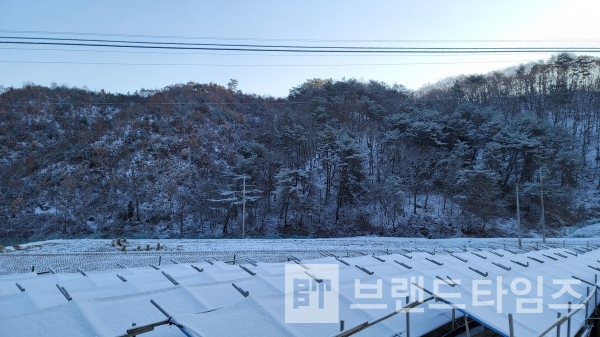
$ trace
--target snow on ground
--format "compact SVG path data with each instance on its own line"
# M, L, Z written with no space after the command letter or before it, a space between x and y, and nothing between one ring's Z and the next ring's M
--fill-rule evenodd
M199 252L262 251L266 250L282 252L289 251L308 251L321 250L343 252L356 250L360 251L412 250L418 249L429 250L451 249L461 247L468 249L473 248L486 248L505 245L515 247L519 244L517 238L465 238L441 239L378 237L353 237L351 238L305 239L129 239L125 244L127 252L145 252L148 244L151 252L157 252L156 247L160 242L162 252ZM53 240L21 244L18 249L12 246L4 247L9 254L53 254L91 252L121 252L122 246L112 245L115 240L89 239L75 239L73 240ZM582 245L600 243L600 223L577 230L571 234L571 238L557 238L547 239L547 245ZM535 239L526 238L522 241L524 245L534 245L542 243L541 238ZM581 237L584 232L589 234L585 237ZM596 234L595 238L591 234Z
M571 228L565 231L566 233L569 237L578 238L595 238L600 237L600 223L597 223L578 228Z
M77 268L87 271L97 271L114 269L120 264L129 267L139 267L154 264L194 263L212 258L222 261L244 260L248 258L260 262L287 262L291 256L304 260L312 260L331 254L344 257L354 257L363 255L395 253L421 250L446 254L446 250L455 252L464 250L510 248L514 249L519 245L516 238L489 238L481 239L471 238L437 239L374 237L354 237L348 238L314 239L131 239L119 246L112 240L85 239L69 240L52 240L5 247L5 253L0 253L0 275L53 270L58 273L77 272ZM565 239L548 239L546 244L542 245L542 239L523 239L523 247L573 247L591 245L600 245L600 238L567 238ZM122 251L122 246L126 246L126 251ZM156 250L160 242L161 248Z

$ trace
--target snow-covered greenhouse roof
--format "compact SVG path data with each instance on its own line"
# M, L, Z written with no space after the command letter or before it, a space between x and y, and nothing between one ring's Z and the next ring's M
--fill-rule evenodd
M570 319L571 336L575 336L597 303L596 287L600 266L600 250L552 248L519 253L505 249L464 251L451 253L405 251L387 255L350 257L328 256L308 261L301 261L292 257L288 263L256 263L250 260L231 262L208 260L201 262L118 269L106 271L40 275L33 273L0 276L0 336L123 336L136 334L146 336L329 336L354 334L358 336L406 336L408 310L411 336L420 336L450 322L454 314L456 318L467 316L503 336L510 336L509 314L513 322L513 336L536 336L562 317L575 312ZM558 326L565 337L569 325L565 323ZM549 336L557 334L555 326ZM402 309L409 303L412 309Z

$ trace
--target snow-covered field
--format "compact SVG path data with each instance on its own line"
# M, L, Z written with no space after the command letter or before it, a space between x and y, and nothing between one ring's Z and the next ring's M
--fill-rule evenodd
M131 267L147 266L151 264L165 264L198 262L210 258L226 261L241 260L249 258L259 262L286 262L292 256L304 260L316 259L329 254L347 257L376 254L383 254L421 250L445 254L449 251L457 251L479 249L516 248L518 244L517 238L493 238L479 239L471 238L439 239L435 240L408 238L366 237L315 239L207 239L197 240L191 239L130 239L118 245L114 240L80 239L76 240L52 240L5 247L5 253L0 254L0 274L9 274L29 272L33 269L37 271L45 271L50 268L56 272L76 272L78 268L88 271L110 270L116 268L119 264ZM591 245L600 245L600 238L568 238L564 239L548 239L544 246L541 239L522 239L523 248L541 247L573 247ZM161 250L156 250L159 243Z
M327 250L341 252L356 250L396 250L400 249L409 250L422 249L424 250L462 248L486 248L505 245L517 247L519 241L515 238L465 238L443 239L406 238L384 237L353 237L351 238L305 239L129 239L121 245L113 245L114 240L91 239L55 240L28 243L19 245L19 249L12 246L5 247L6 253L17 254L51 254L93 252L120 252L124 253L145 252L148 244L151 252L156 252L157 243L161 246L160 252L198 252L259 251L267 250L279 252L294 250ZM600 237L593 237L579 238L553 238L545 240L549 246L575 245L582 245L600 243ZM534 246L542 243L541 238L532 239L528 238L521 240L524 246ZM588 233L593 230L600 234L600 223L574 232L584 231ZM126 246L126 251L122 252L122 245Z

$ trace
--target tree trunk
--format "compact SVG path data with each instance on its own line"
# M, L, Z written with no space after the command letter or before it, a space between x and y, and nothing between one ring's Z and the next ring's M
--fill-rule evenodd
M181 208L180 209L180 221L179 236L181 237L183 235L184 219L184 213L185 205L182 204Z
M285 204L284 219L284 227L287 227L287 219L289 203L287 203Z
M416 191L413 195L413 213L416 214L417 214L417 195Z
M136 211L136 216L137 222L140 222L140 218L139 205L139 201L137 196L137 192L136 195L135 203Z
M338 196L336 205L335 220L338 221L339 219L339 213L342 203L339 196Z

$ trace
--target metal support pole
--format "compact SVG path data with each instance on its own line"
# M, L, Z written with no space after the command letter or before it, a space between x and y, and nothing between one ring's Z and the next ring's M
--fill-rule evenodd
M452 330L456 329L455 328L456 320L456 312L455 308L452 308Z
M560 323L558 326L557 324L557 328L556 337L560 337ZM557 314L557 321L559 318L560 320L561 314L559 311Z
M406 336L409 337L410 337L410 321L409 314L409 310L407 307L406 312ZM406 306L408 306L409 302L409 296L406 296Z
M588 307L589 302L586 302L585 305L586 306L585 309L585 321L587 322L589 312L588 308L589 306ZM589 297L590 291L589 285L586 289L586 291L587 295L586 293L586 298Z
M510 337L514 337L514 329L513 320L513 316L512 314L508 314L509 326L509 331Z
M596 284L596 286L594 289L594 314L598 314L598 285L597 287L598 281L598 274L594 274L594 284Z
M406 312L406 336L409 337L410 337L410 322L409 313L409 309L407 309Z
M470 334L468 318L468 315L466 314L464 314L465 325L466 333L466 337L471 337Z
M567 321L567 337L570 337L571 335L570 330L571 332L571 317L569 317ZM571 303L569 300L568 304L568 308L567 313L570 313L571 311Z
M344 330L344 326L345 324L344 320L340 320L340 332Z

